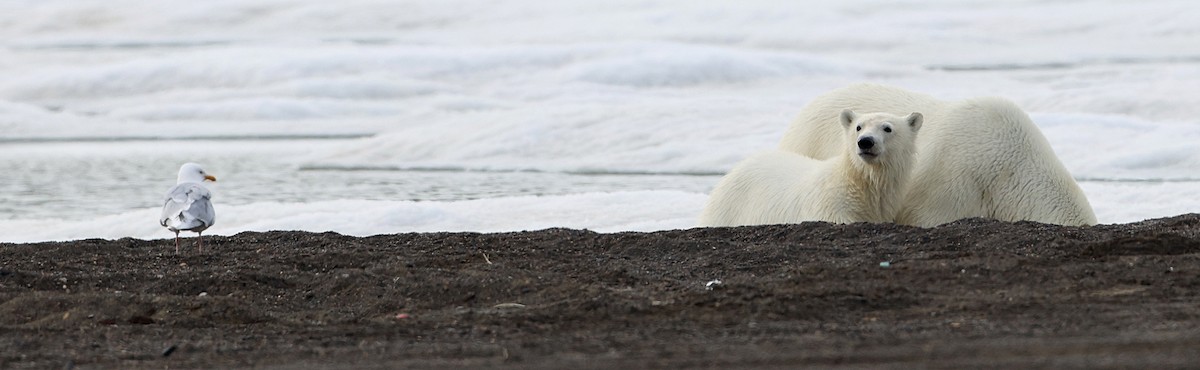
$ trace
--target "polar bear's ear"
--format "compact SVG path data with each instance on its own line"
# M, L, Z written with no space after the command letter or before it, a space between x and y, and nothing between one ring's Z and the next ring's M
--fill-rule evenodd
M922 125L923 121L923 115L917 112L913 112L905 118L908 124L913 132L919 131Z
M849 109L844 109L840 115L840 120L843 127L848 128L853 122L857 118L857 114L853 111Z

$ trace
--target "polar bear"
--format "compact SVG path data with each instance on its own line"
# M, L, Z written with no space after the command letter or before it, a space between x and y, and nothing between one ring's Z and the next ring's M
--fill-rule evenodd
M823 121L825 125L841 129L841 155L819 161L790 151L772 150L749 157L737 165L718 184L712 192L700 220L700 226L725 226L790 223L806 221L822 221L842 223L863 222L892 222L895 218L914 157L915 141L923 121L922 113L900 116L884 113L857 114L850 109L837 114L832 114Z
M816 98L803 109L798 119L788 128L779 149L817 158L837 157L839 149L838 132L823 125L823 118L845 109L867 110L897 114L912 111L924 112L927 125L916 142L917 150L911 181L896 222L915 226L930 227L964 218L983 217L1006 221L1023 220L1065 225L1092 225L1098 222L1085 195L1054 153L1048 142L1025 112L1009 101L999 98L981 98L950 102L898 88L872 84L858 84L832 91Z

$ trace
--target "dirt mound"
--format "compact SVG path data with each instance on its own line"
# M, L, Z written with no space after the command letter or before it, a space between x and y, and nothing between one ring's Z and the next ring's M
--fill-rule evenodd
M871 367L1191 367L1200 360L1200 215L1186 215L1131 224L1074 227L968 219L931 229L875 224L830 225L826 223L608 234L561 229L499 234L449 233L382 235L363 238L302 232L244 233L229 237L206 237L203 254L188 246L176 256L172 240L86 240L60 243L0 244L0 368L423 368L434 367L569 368L668 367L672 368Z

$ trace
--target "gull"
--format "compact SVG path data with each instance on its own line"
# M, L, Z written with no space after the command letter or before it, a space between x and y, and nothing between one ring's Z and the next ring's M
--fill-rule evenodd
M197 163L185 163L180 168L177 178L177 184L167 192L160 218L160 224L175 233L176 253L179 254L179 233L184 230L196 232L198 236L198 251L202 251L202 232L215 223L215 212L211 202L211 192L200 183L204 181L216 181L215 177L207 174Z

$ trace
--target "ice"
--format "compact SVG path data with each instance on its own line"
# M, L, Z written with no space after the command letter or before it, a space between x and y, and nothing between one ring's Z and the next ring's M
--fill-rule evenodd
M1151 182L1147 183L1131 182L1082 182L1081 186L1087 195L1099 221L1106 224L1135 222L1148 219L1159 218L1189 213L1196 213L1200 206L1200 197L1190 196L1200 191L1200 182Z
M1200 126L1194 122L1172 121L1155 122L1129 117L1080 114L1038 114L1033 116L1040 125L1043 132L1049 137L1059 157L1076 178L1087 180L1182 181L1200 181L1200 155L1189 142L1200 139Z
M757 51L731 50L727 48L688 46L671 43L632 45L619 49L620 57L608 56L587 62L577 63L567 69L567 74L581 81L639 88L666 87L682 87L711 84L740 84L775 78L802 76L829 76L858 77L864 75L863 70L870 70L871 66L837 60L827 60L804 54Z
M856 82L890 83L950 100L998 94L1028 110L1066 167L1080 180L1102 223L1123 222L1195 211L1198 207L1180 195L1200 191L1200 157L1194 149L1200 128L1200 6L1191 1L1084 2L907 1L855 0L838 2L634 0L591 2L498 1L272 0L158 1L12 0L0 7L0 168L29 173L0 180L20 200L0 200L0 241L104 236L162 237L153 215L140 219L158 196L157 173L140 172L195 161L236 176L218 186L219 233L284 228L363 234L403 231L463 230L486 231L565 226L615 231L686 227L703 202L702 181L711 181L750 153L775 146L798 109L818 94ZM71 198L94 195L98 189L115 189L112 201ZM616 208L603 203L621 199L637 209ZM605 213L588 221L559 215ZM121 181L100 176L106 167L121 175ZM76 179L63 173L81 167L86 175ZM524 209L520 218L499 210ZM71 201L88 207L56 208ZM212 144L198 149L180 142Z

